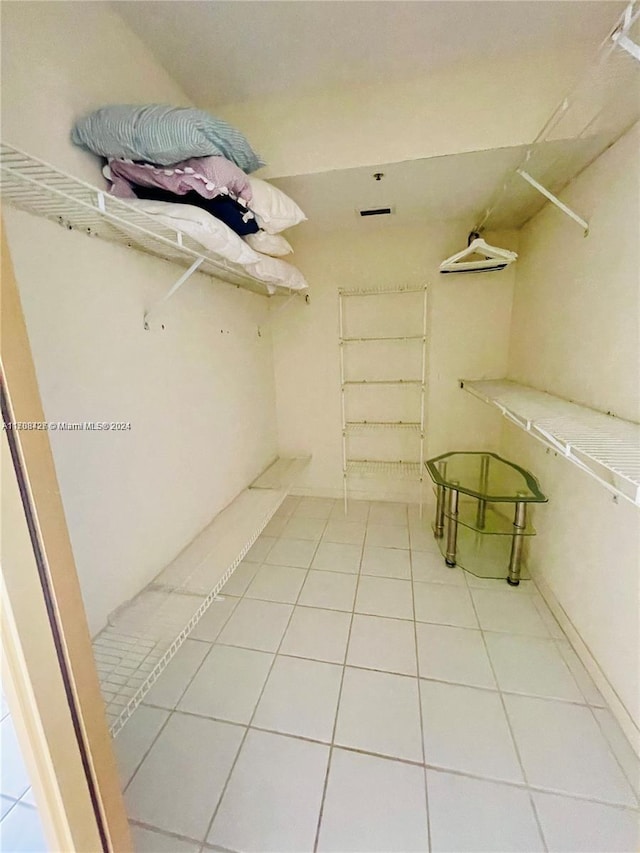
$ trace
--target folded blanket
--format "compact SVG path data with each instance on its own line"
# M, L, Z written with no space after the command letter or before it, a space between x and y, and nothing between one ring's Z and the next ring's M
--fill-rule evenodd
M230 194L248 202L253 198L247 175L233 163L220 155L201 158L192 158L165 168L148 163L135 163L131 160L111 159L103 172L112 183L111 194L123 198L131 198L140 194L135 192L134 186L154 187L167 190L179 196L193 191L210 200L221 194Z
M156 104L143 106L129 105L117 105L105 106L78 120L73 129L71 137L74 143L101 156L137 160L165 165L175 164L188 158L221 155L230 160L246 173L251 173L265 164L255 153L242 133L225 122L195 108L179 108Z

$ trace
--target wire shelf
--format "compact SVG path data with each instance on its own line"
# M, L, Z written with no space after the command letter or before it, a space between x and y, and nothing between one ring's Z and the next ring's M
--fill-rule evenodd
M375 477L381 476L393 479L405 479L418 480L422 481L423 477L423 472L419 462L367 460L347 459L346 469L345 474L354 476Z
M0 146L0 193L3 201L25 211L51 220L66 228L132 248L188 268L198 259L203 259L199 271L226 283L241 287L262 295L270 295L265 283L249 275L243 267L204 250L202 246L185 234L162 224L157 219L106 192L66 173L3 142Z
M347 380L343 383L343 387L348 386L377 385L394 385L396 386L401 385L422 386L424 383L419 379L404 379L382 380L371 380L361 379L359 380Z
M393 294L416 293L426 291L426 285L406 285L408 286L388 287L375 287L355 289L339 289L339 294L346 297L353 296L373 296Z
M409 422L365 421L355 421L351 422L346 422L345 426L348 432L358 432L384 430L400 430L421 432L421 426L420 422Z
M383 342L395 342L418 341L424 341L425 339L421 333L416 335L394 336L366 337L347 337L339 339L341 343Z
M108 625L94 640L93 647L100 682L112 735L117 735L209 607L214 604L219 592L275 513L308 460L281 460L277 461L215 518L196 539L137 596L113 614Z
M611 491L640 506L640 424L620 419L508 380L482 381L462 380L463 388L481 400L498 408L505 417L549 447L558 452L596 479Z

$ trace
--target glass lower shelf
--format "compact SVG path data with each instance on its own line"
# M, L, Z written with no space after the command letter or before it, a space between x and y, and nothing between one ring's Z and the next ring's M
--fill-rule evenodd
M502 536L488 536L464 526L459 525L457 535L456 564L475 576L485 578L506 579L508 575L508 570L512 541L512 537ZM445 523L444 537L436 540L444 559L446 550L447 532ZM524 560L521 560L521 579L529 579L530 575L527 570Z
M513 518L496 510L492 504L486 504L484 527L480 526L478 514L478 500L465 501L461 500L458 507L458 524L486 535L512 536L514 533ZM517 534L528 536L535 535L536 531L531 523L527 522L526 526ZM506 504L502 507L509 507L513 512L514 504ZM450 517L445 505L445 518Z

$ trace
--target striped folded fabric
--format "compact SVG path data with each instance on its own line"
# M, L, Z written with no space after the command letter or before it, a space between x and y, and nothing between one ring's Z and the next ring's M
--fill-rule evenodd
M265 165L239 130L201 110L163 105L113 105L103 107L78 120L72 131L71 138L75 144L103 157L143 161L164 165L171 165L190 158L222 155L248 174Z

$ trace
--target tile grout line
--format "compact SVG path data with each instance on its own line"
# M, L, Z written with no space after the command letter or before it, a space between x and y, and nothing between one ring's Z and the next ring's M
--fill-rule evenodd
M416 618L415 589L414 584L413 565L413 561L411 549L409 549L409 556L411 583L411 590L413 614L413 627L416 662L417 686L417 693L420 727L421 744L424 768L423 775L424 783L425 803L427 827L427 850L432 851L432 846L431 817L429 807L429 796L427 778L425 736L424 713L422 700L420 666L420 659L418 643L418 622Z
M286 624L275 652L268 672L250 718L246 725L245 732L241 740L233 762L228 773L223 787L204 835L202 843L206 844L223 801L230 781L247 738L254 718L272 672L285 636L288 630L292 617L305 584L311 570L311 565L319 547L318 541L306 571L305 578L300 588L296 601L293 605ZM328 523L328 515L324 525L325 530ZM275 545L274 541L269 553ZM284 537L278 537L276 541ZM246 591L241 598L244 598Z
M636 787L638 780L634 783L628 774L622 762L613 748L603 726L601 724L597 714L595 713L596 709L589 704L586 704L606 744L608 753L612 756L615 762L620 769L624 778L627 782L631 790L636 803L636 808L640 803L640 795L639 791Z
M350 618L344 655L340 682L337 700L326 771L324 780L321 800L313 846L313 853L317 853L320 836L329 777L331 769L338 720L345 676L348 655L361 574L361 570L367 533L368 521L372 502L369 502L365 524L365 534L362 541L360 554L360 558Z
M188 842L192 844L201 845L202 842L193 837L158 828L158 827L140 820L131 818L129 822L131 826L139 828L159 834L167 838L180 840Z
M529 786L529 781L520 752L501 688L490 653L482 625L477 610L475 601L472 593L469 587L465 571L465 581L467 589L480 630L482 641L497 688L499 697L511 739L522 775L524 781L527 787L529 801L531 806L536 824L544 850L548 851L549 847L543 830L540 817L538 813L531 789Z
M451 774L481 781L485 781L521 790L552 794L574 800L607 806L636 814L640 811L636 806L587 796L566 791L556 788L549 788L524 782L516 782L495 776L488 776L443 765L413 760L344 744L335 744L336 748L362 755L374 757L407 765ZM298 740L323 746L330 746L332 742L263 726L251 725L252 730L281 736L294 740ZM238 728L246 728L247 724L218 717L213 717L191 711L177 710L173 713L196 718L217 722ZM168 832L154 826L157 831ZM400 677L411 678L412 676L401 675ZM332 662L331 666L341 666ZM142 822L134 818L134 822Z
M569 639L561 627L540 593L533 577L531 582L535 591L533 598L534 606L546 628L549 641L552 642L571 680L584 700L584 702L577 702L546 696L537 696L533 694L524 694L500 690L501 694L510 695L522 695L540 699L544 701L556 701L587 708L595 722L604 739L607 750L621 771L624 778L630 786L637 807L640 803L640 797L626 771L611 744L609 739L599 721L595 709L603 709L599 706L594 706L589 700L585 691L571 669L559 645L564 642L568 644L573 653L577 655ZM555 636L549 626L549 620L556 624L562 636Z
M182 691L174 706L169 708L147 704L146 707L156 707L169 712L167 718L160 728L132 774L123 789L123 795L127 791L149 754L155 745L174 714L179 713L176 708L191 685L194 679L211 653L216 641L206 643L211 647L207 652ZM220 634L235 611L235 606L233 611L229 614L217 634L216 639ZM243 595L238 597L238 604L244 596L244 592Z
M488 692L498 692L500 696L502 705L521 768L525 782L522 784L510 782L498 779L493 779L479 775L470 774L450 768L427 764L424 749L424 741L422 711L422 705L420 695L420 685L421 681L417 643L417 627L419 623L415 618L415 596L411 551L416 550L421 553L420 549L409 549L409 554L411 569L412 595L414 618L414 635L416 643L416 660L418 695L420 703L421 729L423 736L423 765L425 769L425 792L428 800L428 792L426 784L426 768L432 769L437 772L443 772L470 778L492 782L496 784L528 791L543 844L546 843L532 796L532 791L538 791L552 794L569 799L603 805L625 811L637 812L636 808L632 806L595 799L559 790L549 789L529 784L527 778L511 726L503 695L520 695L529 696L547 701L558 701L582 707L586 704L595 716L595 710L587 699L585 692L579 684L577 685L580 693L585 699L584 704L580 702L571 702L553 697L537 696L533 694L523 694L513 693L501 690L496 677L497 691L493 690ZM227 789L232 774L234 770L250 729L257 731L262 731L289 738L315 743L320 745L327 746L326 742L278 731L267 729L251 725L265 689L275 662L278 656L287 657L303 660L317 660L313 658L308 658L296 655L285 655L280 653L283 641L297 607L308 607L298 603L302 589L310 573L313 569L313 561L317 554L318 549L323 542L322 535L319 540L315 541L315 548L311 563L307 569L299 569L305 572L305 577L295 602L282 602L293 606L278 647L273 655L273 660L261 692L256 702L253 713L248 724L241 723L225 720L219 720L225 723L243 727L246 729L226 781L207 831L207 837L210 832ZM360 566L358 571L353 603L350 614L350 624L342 667L342 673L334 723L334 729L329 749L329 759L328 759L320 811L316 832L315 849L318 843L331 764L331 759L335 743L335 735L345 674L347 666L348 649L350 644L353 622L356 614L355 610L360 579L362 575L362 565L366 540L368 533L368 520L365 524L365 536L362 541L360 555ZM199 671L213 648L218 643L217 639L223 631L225 626L233 614L233 610L226 618L216 635L216 639L212 641L201 640L197 642L206 642L210 644L210 649L182 692L174 708L170 709L162 708L169 711L168 717L131 777L126 787L130 784L142 764L157 741L172 715L176 713L188 714L192 712L180 711L177 706ZM370 752L347 746L340 746L347 751L365 755L371 755L384 760L396 761L413 766L420 766L418 762L413 762L397 757ZM492 660L487 648L485 633L509 634L514 632L486 632L483 628L479 627L486 653L495 677ZM479 622L472 593L477 589L482 589L482 587L470 587L467 575L465 571L465 586L472 601L476 618ZM238 604L242 599L253 600L262 600L273 604L275 599L250 599L245 595L252 581L250 580L241 596L229 596L238 599ZM203 849L211 849L212 845L206 841L206 835L203 842L188 838L191 843L201 845ZM596 721L605 738L609 751L613 753L617 763L621 765L609 744L609 740L596 717ZM553 637L545 621L545 628L555 648L562 638ZM350 612L348 611L338 611L333 608L318 607L310 604L309 607L330 612ZM150 829L164 835L172 835L174 834L148 824ZM384 673L389 673L389 670L377 670L367 667L356 666L353 668ZM338 519L332 518L331 511L325 521L325 531L329 523ZM381 619L390 618L399 621L408 621L406 620L397 620L397 617L382 616L378 614L369 614ZM277 540L289 538L280 533L280 537L275 537L270 549L274 547ZM464 685L473 689L490 690L473 685ZM270 566L270 564L265 564L264 560L258 563L258 572L263 565ZM205 715L191 714L195 716L201 716L206 719L215 719ZM146 825L139 821L132 821L144 827ZM428 801L427 803L427 819L429 822ZM366 514L370 514L371 501ZM293 513L286 518L289 520L294 517ZM539 608L536 601L534 605L539 613ZM347 572L337 572L341 574L355 574ZM569 666L562 655L564 665ZM572 679L577 680L569 669ZM459 682L446 682L442 683L458 684ZM407 673L396 673L405 677ZM438 625L443 623L425 623ZM438 681L438 679L425 679L427 680ZM350 544L348 543L331 543L335 544ZM300 567L285 567L298 569ZM334 571L332 570L321 570L316 571ZM318 661L324 663L330 663L326 661ZM175 836L178 837L187 838L186 836ZM162 707L150 705L149 707ZM624 773L626 780L628 774ZM334 660L331 664L336 665ZM220 643L219 645L228 645Z
M421 762L342 744L335 744L336 748L352 753L398 763L411 767L424 768L438 772L489 783L513 789L555 795L562 798L599 805L634 814L639 814L639 810L634 806L573 793L556 788L548 788L523 782L514 782L502 778L461 770L444 765ZM330 746L330 742L264 727L251 725L252 730L323 746ZM245 724L185 711L177 711L176 713L201 719L211 720L240 728L246 728ZM168 831L149 824L156 831L171 834ZM144 823L136 819L131 819L135 823Z
M159 730L130 777L123 789L124 794L127 790L154 746L175 712L177 711L177 707L207 659L211 653L215 644L215 640L208 643L210 647L208 652L204 655L202 660L187 683L173 707L168 709L161 706L157 706L146 703L141 703L140 708L143 704L146 707L158 707L169 711L169 715ZM228 616L215 637L219 636L227 622L235 610L235 607ZM207 641L197 641L201 643Z
M579 664L584 667L568 637L559 625L563 636L553 638L556 647L564 664L568 670L584 700L587 707L590 711L593 718L606 743L607 750L617 764L630 787L637 805L640 805L640 792L628 774L612 745L610 739L596 714L596 710L605 710L610 712L608 705L596 706L588 699L586 690L582 686L574 674L559 647L562 642L566 642L578 659ZM544 605L549 611L556 622L555 617L538 590L538 595ZM584 669L588 678L593 682L585 667ZM599 691L594 682L595 688Z

